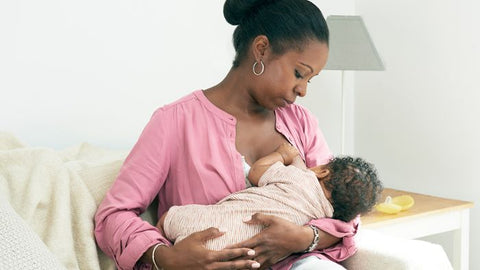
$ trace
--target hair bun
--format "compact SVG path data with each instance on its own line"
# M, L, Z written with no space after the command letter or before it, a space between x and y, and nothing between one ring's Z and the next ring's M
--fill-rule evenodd
M227 22L233 25L239 25L245 17L252 11L259 6L263 4L272 1L266 0L226 0L224 4L223 10L224 16Z

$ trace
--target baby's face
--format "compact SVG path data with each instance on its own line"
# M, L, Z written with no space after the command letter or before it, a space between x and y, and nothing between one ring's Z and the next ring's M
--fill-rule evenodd
M332 204L331 193L326 187L324 183L330 179L330 171L326 165L319 165L314 167L308 168L314 172L321 186L326 197L329 201Z
M325 180L323 180L323 181L319 179L319 182L323 190L323 192L325 195L325 196L332 205L333 202L331 197L331 193L325 186Z

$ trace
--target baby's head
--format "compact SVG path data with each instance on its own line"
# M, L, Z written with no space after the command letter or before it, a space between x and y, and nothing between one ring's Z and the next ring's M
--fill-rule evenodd
M311 168L316 174L319 179L322 186L334 209L333 218L339 219L347 222L353 219L359 214L363 214L369 212L376 203L380 196L383 186L377 175L374 165L367 162L361 158L343 157L335 157L328 164Z

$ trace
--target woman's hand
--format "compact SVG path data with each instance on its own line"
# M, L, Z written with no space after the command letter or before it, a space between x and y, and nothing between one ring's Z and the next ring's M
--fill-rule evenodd
M255 250L255 261L261 264L261 269L265 269L293 253L301 252L307 249L312 242L314 235L312 229L307 226L300 226L278 217L270 215L258 214L259 213L253 215L251 219L245 222L249 224L260 224L266 227L259 234L249 239L229 247L230 248L236 248L240 247L251 248Z
M174 270L189 269L227 269L231 270L236 269L256 269L260 267L258 263L252 259L255 255L252 249L243 247L226 249L219 251L215 251L207 250L204 246L205 241L224 235L217 228L210 228L209 229L195 233L182 240L171 247L161 246L157 248L155 256L157 265L165 270L176 269Z

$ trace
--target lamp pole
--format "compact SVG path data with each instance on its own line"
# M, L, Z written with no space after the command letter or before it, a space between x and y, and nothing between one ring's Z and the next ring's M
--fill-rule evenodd
M345 150L346 130L346 101L345 88L344 90L345 84L345 71L341 69L341 154L343 155L345 154Z

